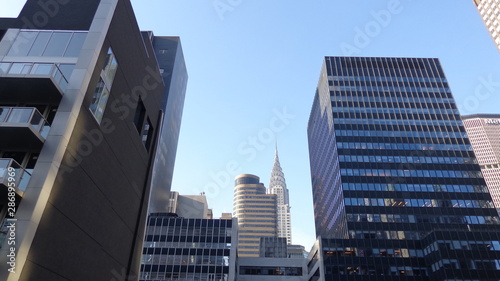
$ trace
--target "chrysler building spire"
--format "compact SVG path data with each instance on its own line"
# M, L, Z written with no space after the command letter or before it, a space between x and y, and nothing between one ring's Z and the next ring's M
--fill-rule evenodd
M278 237L283 237L287 238L287 244L291 244L291 220L289 200L289 194L283 172L280 163L279 159L277 146L276 145L275 153L274 164L271 172L270 181L268 188L268 194L277 194L277 211Z

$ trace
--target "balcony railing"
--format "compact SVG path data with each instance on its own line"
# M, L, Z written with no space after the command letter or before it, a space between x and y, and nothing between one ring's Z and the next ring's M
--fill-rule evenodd
M48 76L52 77L57 84L58 84L62 91L65 91L68 83L67 79L59 68L58 64L52 63L35 63L13 62L2 62L0 65L0 75L5 76L15 76L24 75L29 77L40 76L44 77Z
M14 102L47 103L58 104L67 88L68 84L68 77L64 76L72 72L74 64L43 63L23 62L0 62L0 90L3 102Z
M49 131L50 126L41 113L36 108L22 107L0 107L0 147L7 148L15 148L32 147L36 146L41 147L45 140Z
M16 192L19 196L23 195L26 188L31 177L31 174L28 172L18 163L13 159L9 158L0 158L0 184L4 190L8 190L9 187L13 187Z

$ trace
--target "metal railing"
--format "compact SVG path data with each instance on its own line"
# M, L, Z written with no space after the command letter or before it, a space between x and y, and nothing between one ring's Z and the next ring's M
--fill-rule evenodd
M24 124L32 127L36 131L40 133L43 138L47 136L50 126L43 116L36 108L28 107L0 107L0 127L4 125L19 124Z
M0 62L0 75L5 76L13 76L26 75L29 77L43 76L42 77L48 76L52 77L59 86L63 92L67 89L68 81L59 67L59 64L53 63L40 63L18 62Z

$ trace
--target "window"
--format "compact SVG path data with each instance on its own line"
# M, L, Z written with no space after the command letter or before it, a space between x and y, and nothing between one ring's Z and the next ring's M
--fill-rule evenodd
M151 143L153 137L153 133L154 131L152 125L151 127L151 122L148 117L147 119L142 130L142 141L147 150L149 151Z
M15 40L7 55L10 56L31 56L74 57L78 57L87 33L79 31L43 31L21 30Z
M100 123L103 117L105 107L110 94L111 86L115 77L116 71L118 65L111 48L109 48L107 54L105 62L102 70L100 76L100 78L96 86L89 109L99 123Z

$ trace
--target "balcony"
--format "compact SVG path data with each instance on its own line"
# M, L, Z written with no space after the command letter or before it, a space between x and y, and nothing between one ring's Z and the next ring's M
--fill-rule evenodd
M0 93L2 93L1 100L2 103L17 103L21 102L58 104L62 97L68 83L67 79L63 73L66 68L73 68L74 65L64 65L52 63L35 63L13 62L0 62Z
M0 107L0 146L3 149L25 149L29 148L36 149L41 149L50 128L49 125L42 115L36 108L14 107Z
M0 158L0 187L2 190L1 194L8 192L9 186L14 188L16 195L22 197L26 188L31 177L31 174L21 167L14 159L8 158Z

